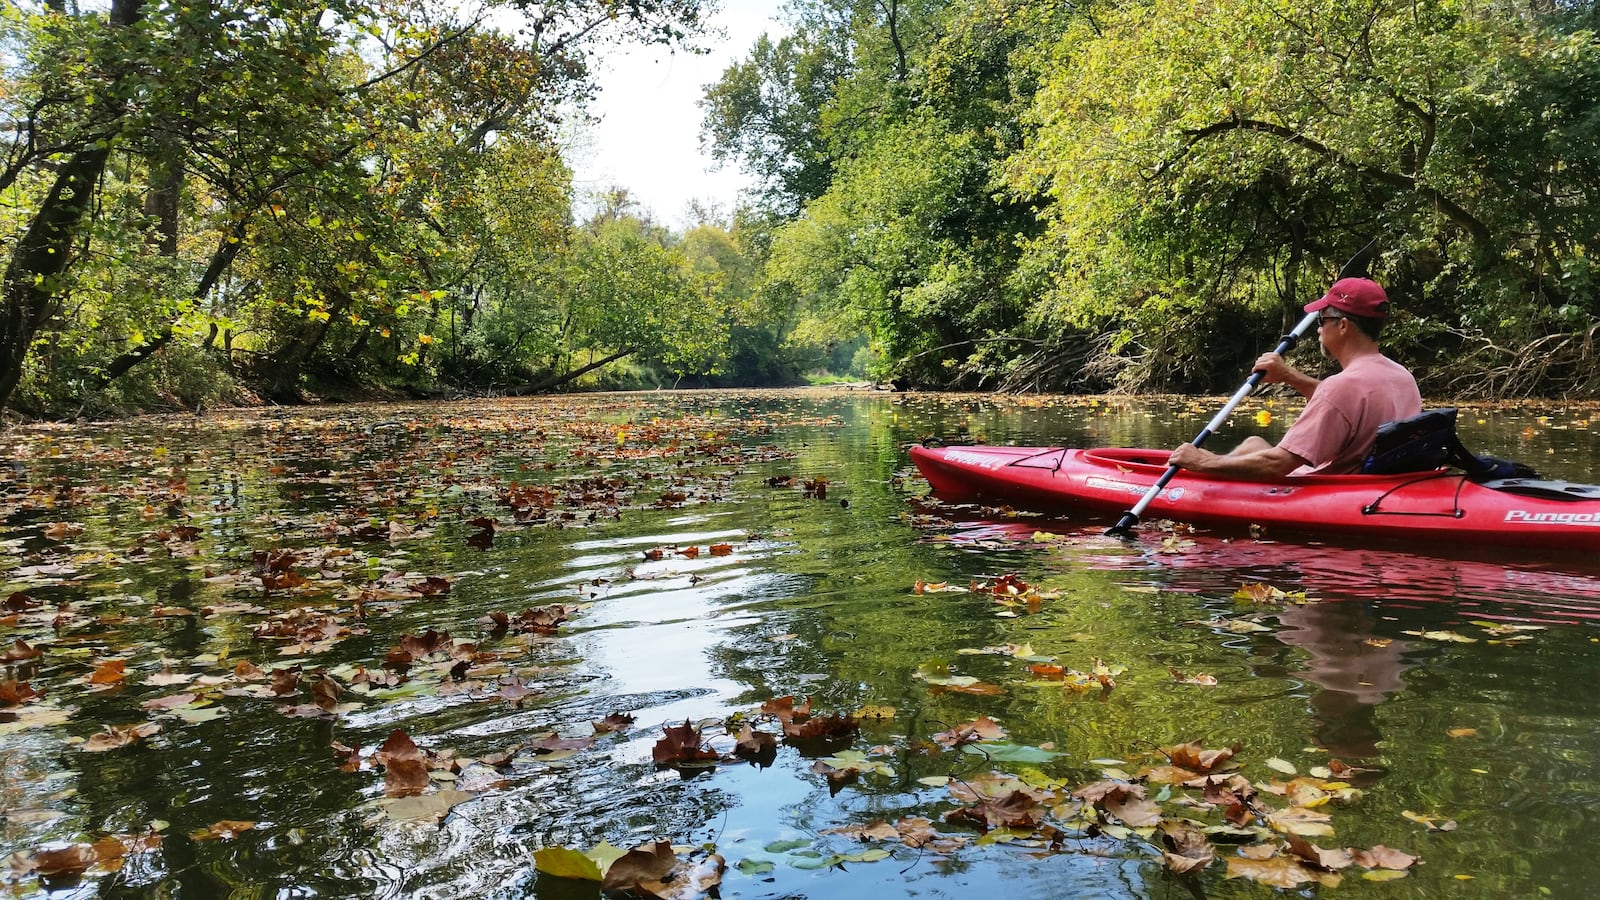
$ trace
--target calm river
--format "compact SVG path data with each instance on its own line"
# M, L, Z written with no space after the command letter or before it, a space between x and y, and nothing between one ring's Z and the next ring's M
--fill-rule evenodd
M1167 447L1194 436L1218 401L953 396L811 391L623 394L481 403L235 411L0 434L0 734L0 891L15 897L597 897L599 882L540 872L535 852L670 842L681 868L658 894L690 898L724 866L712 897L1266 897L1309 870L1346 897L1589 897L1600 880L1600 691L1600 561L1424 547L1411 552L1168 532L1148 523L1132 543L1100 537L1109 520L1062 520L928 503L905 448L928 435L992 443ZM1585 407L1463 409L1466 445L1575 481L1600 480L1600 438ZM1177 745L1237 751L1219 766L1245 813L1224 822L1231 800L1163 777ZM1391 848L1418 860L1406 866L1289 864L1289 834L1325 850ZM1216 857L1189 876L1170 871L1157 819L1203 830ZM1214 441L1220 449L1251 432L1279 435L1300 404L1251 402ZM700 762L658 764L667 727L687 724ZM1143 807L1117 806L1082 788L1112 782L1140 793ZM804 726L782 697L839 727L818 738L782 730ZM744 727L777 739L751 759L735 750Z

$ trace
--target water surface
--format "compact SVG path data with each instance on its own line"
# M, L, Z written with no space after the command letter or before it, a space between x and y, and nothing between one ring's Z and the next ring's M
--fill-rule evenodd
M727 862L721 897L991 896L995 890L1060 897L1265 896L1271 889L1227 875L1221 860L1191 879L1169 875L1151 839L1067 830L1054 843L940 821L958 805L947 785L1001 772L1065 790L1159 762L1156 750L1191 740L1238 749L1242 775L1263 784L1338 761L1356 765L1357 799L1334 807L1327 847L1391 846L1422 858L1399 882L1370 882L1352 868L1336 890L1346 896L1583 896L1600 871L1587 839L1596 822L1600 572L1589 560L1450 548L1345 547L1144 529L1133 543L1100 537L1107 524L927 504L904 448L925 436L1020 444L1168 446L1193 437L1217 401L750 392L618 395L489 403L244 411L7 433L1 595L26 594L0 622L0 639L44 650L5 669L44 695L0 711L0 854L159 831L161 847L78 877L11 876L4 888L15 895L593 897L594 884L540 875L531 855L541 848L668 842L715 849ZM651 757L665 726L691 721L720 736L729 716L772 730L763 701L808 696L819 713L894 709L841 741L781 745L770 763L660 768ZM1461 432L1471 448L1529 462L1551 477L1595 480L1597 440L1581 407L1465 409ZM429 751L479 760L522 744L504 765L437 770L432 787L471 794L437 823L395 822L373 751L397 727ZM923 815L966 844L949 852L860 841L835 829ZM401 683L373 685L393 647L432 628L473 649L413 662ZM1079 692L1029 673L1022 646L1068 669L1117 668L1114 689ZM1279 435L1299 404L1261 401L1240 410L1218 446L1252 432ZM572 607L552 634L496 633L485 616L554 604ZM1004 741L945 751L932 737L986 715L1007 729ZM884 765L835 791L813 762L852 749ZM263 670L298 668L302 684L277 696L233 675L242 659ZM89 752L96 731L148 721L162 729L123 748ZM1043 596L1030 607L983 590L1008 574ZM1271 585L1297 600L1260 606L1234 597L1246 585ZM266 590L276 551L305 584ZM548 733L593 743L554 754L525 746ZM968 694L928 679L937 670L995 688ZM98 686L84 683L108 660L123 660L127 676ZM184 691L198 696L182 715L144 705ZM310 687L325 677L344 692L319 713ZM633 724L596 736L590 724L618 712ZM202 834L228 820L253 823L228 840ZM1214 676L1215 686L1179 684L1172 672ZM879 846L887 858L839 861Z

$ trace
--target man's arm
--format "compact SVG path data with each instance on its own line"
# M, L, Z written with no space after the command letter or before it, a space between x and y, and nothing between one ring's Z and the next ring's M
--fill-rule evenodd
M1186 443L1174 449L1167 463L1195 473L1242 480L1276 478L1284 476L1299 467L1306 464L1305 460L1291 452L1275 446L1271 446L1223 455L1213 453Z

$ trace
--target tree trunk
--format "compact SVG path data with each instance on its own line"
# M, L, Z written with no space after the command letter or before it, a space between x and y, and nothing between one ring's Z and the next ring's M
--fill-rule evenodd
M149 170L148 189L145 198L145 213L156 220L157 225L152 242L160 256L176 259L178 251L180 198L184 180L183 147L170 137L159 140L156 153L148 159Z
M558 375L510 389L506 392L506 396L521 396L546 392L576 379L587 373L638 351L639 347L627 347L599 360L591 362L577 369Z
M55 181L41 203L28 228L14 248L0 284L0 411L5 408L17 388L33 340L58 308L64 287L62 282L94 194L94 188L109 158L111 139L120 126L124 113L122 102L109 92L101 93L107 127L104 134L86 135L80 146L57 171ZM108 21L111 28L125 28L136 22L145 0L113 0Z

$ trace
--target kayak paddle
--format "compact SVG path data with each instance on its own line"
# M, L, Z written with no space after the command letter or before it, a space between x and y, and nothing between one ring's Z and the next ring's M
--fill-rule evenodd
M1149 504L1158 496L1179 470L1178 466L1170 465L1160 478L1151 486L1134 506L1123 514L1116 524L1105 532L1106 536L1133 537L1132 530ZM1201 447L1214 431L1220 428L1240 402L1251 393L1266 374L1259 370L1251 373L1243 384L1191 443L1196 447ZM1314 312L1306 314L1290 332L1282 338L1274 352L1282 357L1296 346L1304 334L1315 327L1320 313ZM1358 271L1364 272L1371 250L1376 242L1376 237L1358 251L1341 269L1338 278L1351 277Z

